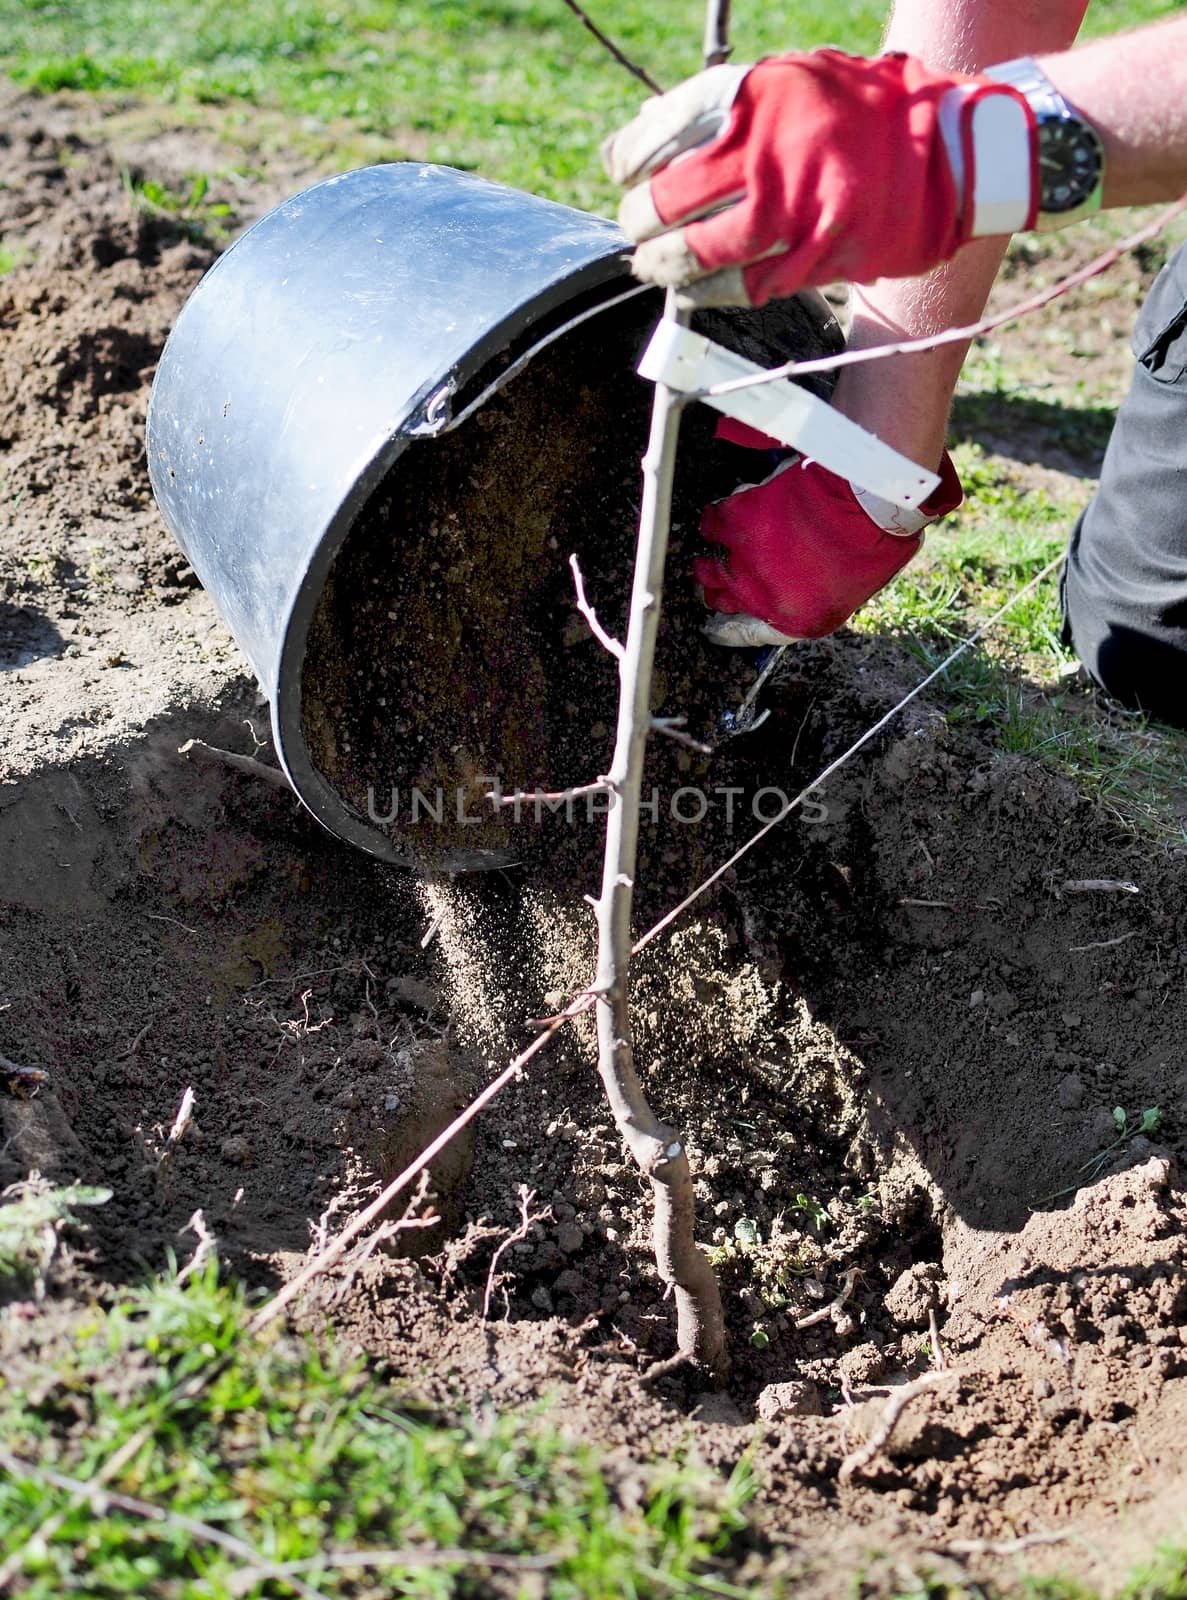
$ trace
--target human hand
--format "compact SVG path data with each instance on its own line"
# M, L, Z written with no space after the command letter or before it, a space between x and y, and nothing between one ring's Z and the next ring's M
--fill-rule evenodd
M932 71L914 57L897 54L867 60L830 49L765 59L754 66L714 66L644 104L636 118L602 145L608 175L628 189L619 211L622 228L637 245L633 270L641 279L686 290L688 300L697 305L757 305L813 284L911 276L931 269L972 238L1031 226L1037 204L1034 117L1021 93L988 79Z
M717 644L744 647L820 637L837 629L868 599L886 585L922 546L924 526L958 508L964 496L950 457L945 453L940 466L941 484L917 511L907 511L851 486L845 479L798 457L783 464L761 484L741 489L706 508L701 525L702 536L723 553L696 559L693 569L707 604L715 613L703 630ZM758 451L778 446L776 441L729 418L719 423L718 436Z

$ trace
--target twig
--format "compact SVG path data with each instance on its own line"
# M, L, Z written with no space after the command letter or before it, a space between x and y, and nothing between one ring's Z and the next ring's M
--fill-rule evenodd
M217 1250L217 1240L205 1221L203 1210L199 1208L194 1211L186 1225L179 1231L180 1235L191 1231L199 1241L193 1255L183 1268L178 1272L175 1280L178 1285L183 1283L199 1269L209 1254Z
M897 1389L888 1401L879 1424L867 1442L846 1457L839 1468L838 1481L846 1482L872 1462L881 1450L888 1445L899 1420L906 1409L915 1399L947 1382L954 1380L958 1375L951 1372L931 1372Z
M1137 936L1137 931L1135 930L1108 940L1092 942L1084 945L1068 947L1069 953L1080 953L1092 950L1110 948L1120 945Z
M97 1515L103 1515L108 1504L162 1528L184 1531L198 1541L216 1545L247 1565L253 1581L258 1583L267 1577L280 1579L296 1592L313 1600L320 1600L319 1592L303 1582L298 1576L272 1566L251 1545L219 1528L185 1515L106 1488L98 1481L86 1482L21 1459L0 1448L0 1465L13 1476L22 1476L69 1492L75 1500L85 1500Z
M156 1174L158 1185L166 1184L176 1150L189 1127L195 1102L194 1088L186 1087L165 1144L158 1159Z
M928 1311L929 1327L929 1339L933 1370L937 1372L945 1372L948 1368L947 1358L941 1341L936 1310L933 1305Z
M554 806L596 794L613 792L613 779L600 776L592 782L559 791L530 791L518 790L507 796L495 790L488 791L486 798L496 805L521 807L524 803L546 804Z
M563 0L566 6L609 53L614 59L655 94L663 94L662 88L648 72L630 59L592 20L576 0Z
M1060 893L1115 893L1137 895L1141 893L1140 886L1130 880L1110 879L1076 879L1065 881L1060 888Z
M821 373L888 357L931 350L952 343L965 343L1041 309L1057 298L1111 267L1123 256L1154 237L1187 209L1186 194L1155 219L1083 267L1044 291L978 322L918 338L860 349L846 350L830 356L801 361L792 361L755 375L727 381L687 395L688 400L700 400L787 378Z
M635 562L624 649L619 657L619 697L614 751L608 777L618 803L608 808L600 895L594 906L599 941L595 983L602 996L596 1008L599 1075L622 1140L652 1188L654 1205L653 1237L658 1274L676 1301L678 1354L711 1373L722 1373L727 1365L725 1326L719 1288L709 1260L695 1242L695 1200L691 1170L684 1142L675 1129L655 1117L635 1068L629 998L632 910L645 753L652 722L651 691L668 541L682 397L662 382L656 382L648 443L642 462L643 486ZM705 38L724 50L726 10L721 0L707 0ZM664 317L686 327L692 318L672 290L665 298Z
M586 994L576 997L525 1050L515 1057L501 1073L400 1173L322 1250L270 1300L257 1312L247 1325L248 1332L254 1335L262 1330L315 1278L340 1260L349 1246L431 1162L462 1128L466 1126L511 1082L519 1077L527 1063L539 1053L565 1023L591 1009L595 1003L594 996Z
M330 1551L316 1556L269 1566L258 1573L250 1570L231 1578L228 1587L233 1595L247 1594L261 1576L283 1579L300 1572L319 1573L323 1571L393 1567L406 1567L412 1570L449 1565L486 1567L494 1571L525 1572L544 1571L554 1567L567 1558L569 1551L563 1551L535 1556L513 1556L449 1546L433 1550L406 1547L399 1549L387 1549Z
M266 765L255 758L222 749L192 737L177 749L179 753L206 765L220 765L259 779L271 786L289 793L293 792L287 777L281 769Z
M192 928L173 917L161 914L145 913L148 919L170 924L191 936L198 936L199 930Z
M156 1017L152 1015L137 1033L132 1041L123 1052L115 1058L117 1062L123 1061L135 1056L139 1048L155 1023Z
M547 1207L538 1212L532 1212L531 1207L536 1198L536 1193L524 1184L520 1184L518 1190L520 1221L518 1228L502 1240L492 1257L488 1272L483 1299L482 1319L485 1323L489 1318L491 1301L496 1288L500 1286L498 1264L503 1255L512 1245L526 1238L533 1225L551 1217L551 1209Z
M1018 1554L1032 1547L1062 1543L1072 1537L1070 1532L1057 1533L1035 1533L1004 1541L992 1541L980 1539L958 1539L943 1545L930 1545L925 1547L951 1556L988 1555L1003 1557Z
M78 1500L93 1499L109 1483L138 1452L151 1437L151 1426L142 1426L119 1447L89 1481L65 1480L57 1486L70 1489L71 1499L67 1505L43 1518L16 1548L12 1549L0 1565L0 1594L7 1593L7 1587L23 1565L25 1556L32 1545L45 1546L55 1535ZM0 1464L11 1472L15 1466L35 1475L48 1470L23 1462L0 1449ZM211 1368L195 1376L205 1383L211 1377ZM193 1386L195 1379L191 1379L187 1389Z
M703 755L710 756L714 753L711 746L694 738L683 730L684 717L652 717L650 726L651 731L669 738L681 745Z
M166 1149L175 1145L184 1135L191 1121L196 1096L192 1087L188 1085L184 1092L168 1137Z
M851 1297L855 1283L861 1275L860 1268L849 1268L842 1274L840 1291L829 1304L795 1321L794 1325L797 1330L803 1330L834 1318L840 1312Z
M341 1281L337 1283L333 1297L333 1304L341 1304L349 1294L358 1273L378 1248L403 1232L429 1229L440 1225L441 1219L429 1205L423 1215L415 1214L422 1205L428 1204L431 1175L426 1170L421 1172L418 1186L398 1219L383 1221L368 1238L362 1240L345 1256L340 1264L345 1269Z
M602 626L593 607L588 601L584 587L583 578L576 553L570 555L569 563L574 579L577 608L585 620L594 637L608 653L621 661L625 650L622 643L609 634Z

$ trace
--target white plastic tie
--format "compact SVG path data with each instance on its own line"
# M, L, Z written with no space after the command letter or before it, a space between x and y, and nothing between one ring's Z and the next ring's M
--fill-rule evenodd
M938 474L923 469L805 389L785 379L713 396L702 391L731 381L762 376L765 369L666 318L661 320L638 366L640 375L682 394L697 395L719 411L770 436L855 485L901 507L915 509L933 493L940 481Z

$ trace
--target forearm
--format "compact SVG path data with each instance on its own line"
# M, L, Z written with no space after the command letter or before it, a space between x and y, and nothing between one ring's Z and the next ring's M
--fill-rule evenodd
M1174 200L1187 189L1187 18L1180 17L1123 35L1102 39L1072 52L1040 58L1040 64L1057 88L1100 132L1105 149L1105 181L1103 203L1107 208Z
M933 67L969 72L1013 56L1063 50L1075 39L1088 0L908 0L899 0L888 25L884 47L918 55ZM835 401L843 411L920 462L934 465L942 452L951 398L968 346L952 345L916 356L890 358L842 372ZM922 279L884 280L856 292L850 345L864 347L908 337L918 337L979 319L997 274L1007 241L990 239L967 246L953 262Z

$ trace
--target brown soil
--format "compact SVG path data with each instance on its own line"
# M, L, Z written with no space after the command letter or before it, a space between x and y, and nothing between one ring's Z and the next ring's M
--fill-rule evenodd
M497 807L487 798L496 779L503 795L567 790L590 782L609 763L617 698L617 669L576 608L571 556L577 557L588 597L612 634L625 627L651 394L634 370L656 320L650 297L610 311L546 351L456 432L410 446L362 515L333 566L312 628L303 681L303 725L315 764L358 813L374 817L412 860L428 868L483 850L502 863L554 861L574 836L570 820L540 803ZM687 416L673 506L672 551L677 577L666 597L655 677L655 712L684 715L690 734L710 741L736 680L739 697L746 677L699 638L702 610L686 571L704 504L734 488L740 470L765 475L767 458L713 440L716 415L702 406ZM791 302L757 315L714 314L703 330L758 361L816 356L840 347L840 328L823 302L817 314ZM674 744L657 741L647 779L667 796L707 774ZM570 866L582 870L586 830L580 830L582 847ZM585 817L594 808L584 796L576 808Z
M1187 914L1185 860L1124 832L1038 763L996 753L989 736L950 728L940 698L914 706L880 745L828 786L825 812L777 832L643 958L636 986L640 1060L657 1109L684 1127L697 1173L702 1238L719 1246L735 1357L728 1391L705 1395L679 1373L641 1390L639 1370L672 1349L672 1322L649 1258L644 1197L601 1104L585 1038L571 1035L505 1094L434 1173L445 1224L416 1262L377 1256L303 1306L315 1321L332 1295L338 1331L439 1397L508 1405L549 1401L565 1424L619 1461L690 1447L726 1471L751 1446L759 1490L750 1584L790 1571L821 1595L900 1588L911 1563L1010 1577L1016 1561L983 1545L1048 1533L1066 1541L1026 1547L1024 1564L1112 1584L1157 1539L1182 1533L1187 1307L1183 1236ZM190 1248L185 1222L200 1205L228 1261L255 1280L279 1283L301 1264L314 1234L425 1142L536 1016L588 977L593 942L581 894L596 878L596 829L567 824L526 871L420 884L335 844L278 791L176 754L191 735L250 753L267 723L236 654L152 512L140 445L146 390L161 338L211 251L132 211L111 153L68 105L11 100L0 150L0 232L34 251L0 283L0 433L6 520L0 556L0 692L8 768L0 785L0 1053L50 1076L35 1099L0 1091L0 1185L28 1170L107 1181L115 1199L97 1215L95 1278L119 1282ZM903 692L914 669L892 645L846 636L798 652L764 727L686 781L737 787L734 838L749 832L758 790L796 788ZM640 925L684 893L728 833L718 799L708 826L678 824L661 803L640 868ZM675 576L666 649L688 641L659 698L670 712L731 703L747 671L695 641L689 589ZM891 1445L845 1483L838 1468L882 1414L885 1387L929 1370L929 1309L953 1378L908 1409ZM469 1223L509 1229L523 1182L553 1214L509 1253L506 1317L485 1327L478 1312L495 1238ZM1084 1165L1113 1140L1116 1106L1163 1108L1163 1132L1121 1140L1099 1178L1084 1184ZM195 1125L163 1168L161 1146L186 1086L196 1091ZM1069 879L1132 879L1138 894L1067 893ZM621 625L608 573L590 558L604 621ZM577 751L596 765L600 734L582 724ZM599 656L582 639L566 648L592 674ZM180 134L159 159L192 163Z

